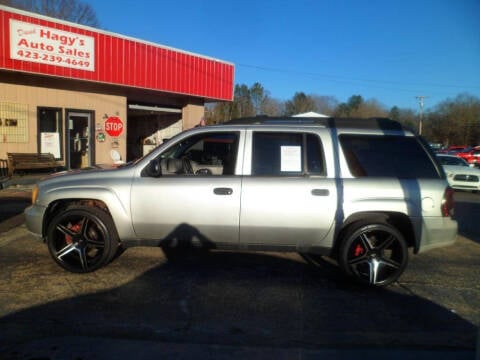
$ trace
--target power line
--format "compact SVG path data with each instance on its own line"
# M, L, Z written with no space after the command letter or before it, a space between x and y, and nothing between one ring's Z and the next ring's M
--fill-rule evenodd
M359 82L374 83L394 85L403 85L407 86L410 85L421 86L446 87L462 89L470 88L473 89L480 89L480 86L474 85L471 86L467 85L454 85L450 84L430 83L411 83L396 81L391 81L371 79L357 78L349 78L335 75L331 75L311 72L305 72L293 70L260 66L247 64L236 64L240 67L251 68L259 70L287 74L302 75L312 77L322 78L327 79L331 81L342 82Z

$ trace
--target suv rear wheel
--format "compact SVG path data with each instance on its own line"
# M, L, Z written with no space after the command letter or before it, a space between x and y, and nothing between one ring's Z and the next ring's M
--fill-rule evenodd
M74 205L56 215L49 224L47 234L47 243L51 256L60 266L69 271L77 273L85 273L93 271L109 263L115 255L118 247L118 238L116 230L109 215L98 208Z
M385 223L357 223L351 225L346 233L339 251L339 263L341 267L346 274L355 278L361 282L379 286L384 286L396 281L403 272L408 262L408 249L404 237L397 229L390 225Z

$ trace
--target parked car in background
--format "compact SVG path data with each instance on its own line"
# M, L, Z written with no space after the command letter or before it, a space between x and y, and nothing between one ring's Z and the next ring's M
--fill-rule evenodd
M442 165L447 176L447 179L451 187L458 190L467 190L475 192L480 190L480 169L477 169L470 165L463 159L455 155L437 154L437 158Z
M475 166L479 166L480 164L480 146L476 146L476 147L466 149L457 153L456 156L460 157L470 164L474 164Z
M429 143L430 146L434 152L441 152L444 148L443 144L439 143Z
M468 148L468 146L464 145L451 145L438 152L440 153L454 155L461 151L462 151Z

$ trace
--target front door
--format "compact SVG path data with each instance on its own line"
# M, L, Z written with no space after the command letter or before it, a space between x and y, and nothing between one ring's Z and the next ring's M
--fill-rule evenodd
M88 167L92 165L91 131L92 116L91 112L75 111L67 111L67 167L70 169L76 169Z
M207 247L215 243L238 244L240 204L241 177L235 175L238 159L237 149L240 142L240 133L223 131L215 132L207 130L185 138L173 144L156 158L162 170L160 176L149 176L144 172L144 176L135 178L131 194L131 208L133 225L137 236L146 239L164 240L165 244L178 243L191 245L196 241Z

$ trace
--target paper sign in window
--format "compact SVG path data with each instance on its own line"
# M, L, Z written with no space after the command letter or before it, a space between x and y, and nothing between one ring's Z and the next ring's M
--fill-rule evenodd
M60 158L60 144L59 133L53 132L42 132L41 135L41 152L44 153L49 153L53 154L56 159Z
M281 172L301 172L301 146L281 146Z

